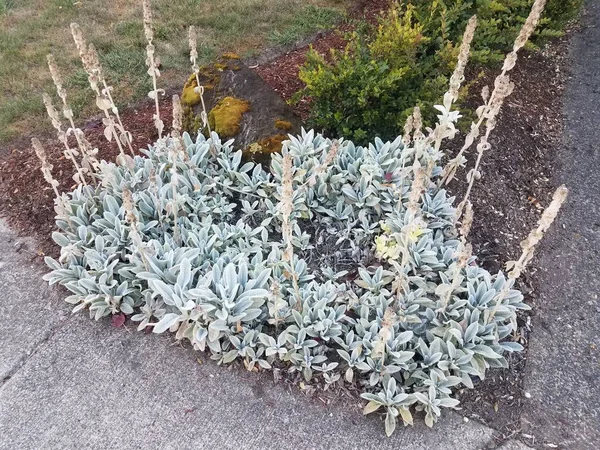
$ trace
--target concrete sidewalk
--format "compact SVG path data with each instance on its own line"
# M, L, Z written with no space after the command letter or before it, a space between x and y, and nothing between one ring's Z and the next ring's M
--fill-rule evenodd
M275 384L269 379L234 368L220 367L209 360L200 365L195 358L201 355L173 344L169 337L150 335L111 326L108 320L97 323L81 314L68 318L68 305L62 302L61 293L46 286L38 267L30 263L34 247L26 245L22 247L5 226L0 231L0 336L2 384L0 388L0 449L99 448L132 449L210 448L221 449L404 449L427 449L462 450L483 448L493 441L493 430L473 421L465 423L458 414L447 414L432 431L420 421L412 428L401 428L389 439L385 437L382 422L376 417L365 418L360 413L340 405L326 407L318 401L289 390L285 384Z

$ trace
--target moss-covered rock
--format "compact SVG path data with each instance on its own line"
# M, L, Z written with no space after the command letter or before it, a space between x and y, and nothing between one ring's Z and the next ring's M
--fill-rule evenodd
M275 121L274 125L276 129L284 131L290 131L292 128L292 123L284 120L279 119Z
M199 94L194 90L198 85L197 80L195 74L191 74L188 79L184 85L181 97L181 101L182 105L187 106L192 106L200 103L201 99Z
M259 141L250 144L243 152L243 157L247 160L253 161L267 166L270 164L271 154L278 153L281 151L284 141L288 139L288 136L284 134L277 134L275 135L269 136Z
M235 138L237 147L244 149L244 157L268 165L272 154L281 150L282 142L287 138L286 133L300 133L301 121L275 90L270 88L258 74L248 67L234 54L223 54L217 62L201 68L199 74L200 82L205 88L204 100L208 114L209 126L223 138ZM182 96L184 116L184 130L194 134L201 130L202 124L201 117L202 107L199 96L194 90L198 86L194 75L187 79ZM201 131L206 135L207 129Z
M250 110L250 104L248 101L234 97L229 96L220 100L213 109L209 112L208 116L209 124L212 130L218 133L221 137L228 138L235 137L240 131L240 125L243 115Z

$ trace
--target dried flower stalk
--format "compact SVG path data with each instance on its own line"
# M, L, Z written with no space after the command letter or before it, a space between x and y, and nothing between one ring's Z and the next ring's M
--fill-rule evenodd
M171 136L175 140L176 144L181 156L184 161L189 161L189 156L185 148L185 145L181 134L183 119L183 113L181 104L179 96L176 94L172 96L173 111L173 115Z
M282 235L285 246L285 249L283 255L283 261L288 262L293 262L293 247L292 243L293 233L292 225L290 220L293 209L293 189L292 185L293 181L292 158L288 153L283 158L282 171L282 191L280 207L280 211L282 215Z
M441 291L442 295L442 305L438 312L444 313L451 299L452 295L461 284L464 278L461 273L466 267L472 255L472 246L467 242L467 238L470 231L473 220L473 211L471 202L467 202L465 209L465 212L460 229L460 244L458 245L456 257L457 259L452 271L452 282L449 287L446 285L439 285L443 286Z
M420 164L418 159L415 159L413 167L414 178L409 195L408 203L407 208L407 214L409 214L414 218L416 217L421 207L419 206L423 192L425 191L426 175L425 171Z
M149 97L155 101L155 113L153 116L155 126L158 132L159 138L162 138L162 133L164 129L164 123L160 118L160 111L158 97L161 92L164 96L164 90L157 88L157 79L160 75L159 67L160 65L158 60L155 56L155 47L153 44L153 39L154 37L152 25L152 14L149 0L143 0L142 4L143 8L143 15L144 31L145 37L148 43L146 47L146 52L147 56L146 63L148 67L147 73L152 77L153 85L153 90L148 93Z
M75 126L73 112L67 100L67 93L63 86L61 76L53 54L47 54L47 61L49 69L56 88L56 91L63 104L63 110L62 108L63 117L69 121L70 126L67 130L67 135L74 133L82 158L82 165L84 169L88 171L93 182L96 184L95 179L93 175L97 169L99 163L96 157L98 150L92 147L85 137L83 131Z
M412 141L411 136L413 129L413 116L411 113L406 120L403 130L403 137L402 141L405 147L409 146L411 142Z
M298 281L298 277L295 271L294 266L293 233L293 226L291 222L291 216L293 212L293 169L292 158L288 153L283 157L282 172L282 189L281 200L279 205L279 209L282 215L282 235L285 248L282 257L283 262L289 263L290 274L297 299L297 307L301 309L301 300Z
M73 178L76 183L82 183L83 185L87 185L84 175L84 170L79 165L75 157L77 155L77 151L69 146L67 134L62 128L62 124L58 112L55 108L50 97L47 93L43 93L43 102L46 108L47 113L51 120L54 128L57 130L57 136L60 142L64 145L65 149L63 152L64 156L72 162L76 172Z
M201 118L204 127L208 129L210 135L212 134L208 120L208 116L203 96L204 92L204 87L200 85L198 60L197 43L197 34L194 26L189 26L188 41L190 49L190 61L192 64L192 70L196 77L197 87L193 90L199 95L202 107Z
M427 139L428 144L432 143L436 154L439 151L442 141L447 138L452 140L455 136L457 131L454 124L460 117L459 111L451 111L452 106L458 99L460 88L465 78L464 73L469 57L471 44L474 36L477 25L477 19L474 15L469 21L463 35L456 66L450 80L448 91L444 94L442 107L435 106L441 113L438 117L438 122L434 130L429 135Z
M139 252L145 267L148 271L149 267L145 253L146 252L142 238L138 230L138 220L135 205L131 191L125 187L122 192L122 196L123 206L125 210L125 218L130 226L130 232L134 248Z
M31 142L37 156L41 163L41 171L43 174L45 181L53 188L56 198L61 198L57 188L59 185L58 181L53 178L52 173L53 166L47 161L47 157L44 149L40 141L36 138L32 138Z
M527 238L521 242L522 253L519 260L506 262L506 267L508 271L508 278L502 289L496 298L496 303L494 308L488 319L487 323L490 323L494 317L499 307L508 294L515 281L519 277L533 257L535 248L556 218L562 205L565 201L568 195L568 189L562 184L554 193L551 203L544 211L535 229L531 231Z
M467 193L457 209L456 220L459 220L475 180L479 174L478 170L483 152L489 149L488 137L491 131L495 126L496 117L506 97L512 92L513 86L507 74L516 64L518 50L523 47L536 27L547 0L535 0L530 13L513 47L513 51L506 56L501 73L496 79L494 90L486 103L476 110L479 117L477 122L472 124L463 146L456 157L450 161L444 169L444 174L440 181L440 185L451 181L459 167L465 163L464 153L473 143L480 133L480 128L483 122L486 121L486 132L478 145L478 157L474 169L470 172ZM484 92L483 98L487 97Z
M339 149L339 144L337 141L333 141L327 154L323 162L314 168L311 176L307 182L303 186L307 184L310 186L314 186L316 184L317 180L326 170L329 165L332 164L336 157Z
M110 142L113 138L117 144L120 154L117 159L121 163L131 165L129 160L124 153L123 142L127 143L133 156L134 153L131 144L131 135L124 127L118 114L118 110L114 102L110 93L111 88L106 83L95 47L91 44L87 45L80 28L77 23L71 23L71 32L85 70L88 75L88 81L92 89L96 95L96 104L98 108L102 110L105 116L103 122L105 127L104 134L106 139ZM109 110L113 113L117 119L116 123ZM98 84L102 84L103 88L101 90Z

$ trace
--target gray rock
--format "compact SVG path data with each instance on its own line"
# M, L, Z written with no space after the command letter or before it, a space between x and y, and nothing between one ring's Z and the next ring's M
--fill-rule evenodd
M204 98L207 110L210 117L210 111L225 98L231 97L249 102L249 111L244 113L239 124L239 132L234 135L220 133L222 138L234 138L236 142L236 147L243 150L248 148L252 144L280 135L286 135L290 133L299 133L302 124L300 119L279 95L269 86L263 80L259 75L238 59L223 59L219 64L202 68L200 83L206 87ZM191 107L195 117L199 117L202 110L202 103L197 103ZM289 128L275 127L276 120L289 123ZM188 131L194 131L191 126L187 125ZM182 98L187 99L186 94Z

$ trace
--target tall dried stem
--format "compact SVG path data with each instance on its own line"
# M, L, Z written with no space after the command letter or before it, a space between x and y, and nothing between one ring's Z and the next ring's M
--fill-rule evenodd
M301 308L301 300L299 288L298 277L295 271L294 264L293 235L293 227L291 219L293 211L293 170L292 157L288 154L283 156L282 173L282 189L279 207L282 217L282 235L285 248L282 257L283 262L288 263L291 277L297 300L296 307Z
M155 103L155 113L153 116L155 126L158 132L159 138L162 138L162 133L164 129L164 123L160 118L160 112L158 96L162 93L164 96L164 90L160 89L157 89L157 78L160 77L159 65L160 65L155 55L155 47L153 44L153 39L154 37L152 25L152 14L149 0L143 0L143 13L144 33L147 41L146 52L147 55L146 64L148 68L147 74L151 76L153 83L153 90L148 93L149 97L153 99Z
M73 112L67 100L67 93L63 85L62 78L59 71L54 56L48 53L47 60L49 70L55 86L57 94L61 100L63 105L62 109L63 117L68 120L70 126L67 130L67 137L71 132L75 136L82 159L82 165L90 174L90 178L95 185L97 180L93 176L99 164L96 155L98 150L92 147L90 143L85 138L83 131L75 126Z
M122 195L123 195L122 199L125 212L125 218L130 226L130 233L134 247L140 254L144 265L147 271L149 266L146 255L146 250L141 236L138 229L138 220L135 205L131 191L127 188L123 188Z
M130 142L131 138L130 133L125 130L121 122L116 123L111 113L118 111L110 95L110 90L106 84L97 53L93 45L88 45L84 39L82 31L77 23L71 23L71 32L85 70L88 75L88 81L92 89L96 95L96 104L99 109L103 111L104 115L103 123L105 127L104 136L109 142L114 138L119 150L118 163L131 165L131 163L124 153L123 142ZM100 84L104 85L103 89L100 89ZM130 151L133 153L131 146Z
M505 283L503 288L497 296L495 306L487 321L488 324L492 321L503 301L509 293L514 281L519 277L533 257L535 248L556 218L562 205L566 199L568 194L568 190L563 184L555 192L552 200L550 204L544 211L535 229L531 231L527 238L521 242L522 253L520 257L517 261L510 261L505 265L508 271L508 279Z
M460 88L465 78L464 73L468 60L470 52L470 48L475 32L477 25L477 17L473 16L469 21L463 35L456 66L450 79L449 90L444 94L443 101L443 105L435 107L442 113L438 117L438 121L433 132L429 134L427 141L429 143L433 142L433 147L436 153L440 150L441 144L444 139L453 139L457 131L454 124L460 117L459 111L452 111L452 105L458 100Z
M75 158L77 151L69 146L67 134L62 128L62 124L57 111L54 106L50 97L47 93L43 93L43 102L46 108L47 113L51 120L54 128L56 129L59 141L64 145L65 149L63 152L64 156L72 162L76 172L73 178L76 183L82 183L83 185L87 185L85 180L84 171L80 166Z
M56 198L60 198L60 195L57 189L59 185L58 181L53 178L52 173L53 166L47 161L47 157L44 149L40 142L38 138L33 138L31 142L37 156L41 163L41 171L43 175L46 182L53 188Z
M457 248L456 257L456 261L453 267L451 277L452 281L449 287L446 283L438 286L442 287L440 293L442 297L442 304L438 312L445 312L448 305L452 297L452 295L461 284L464 278L462 272L466 267L472 255L472 248L467 239L473 220L473 212L471 203L469 201L466 205L462 223L460 229L460 242Z
M199 95L202 107L201 118L203 124L203 128L207 127L210 136L212 134L209 122L206 108L203 96L204 92L204 87L200 84L198 59L197 44L197 38L196 31L194 26L189 26L188 41L190 49L190 61L192 65L192 70L195 75L197 86L193 91Z
M513 50L506 56L501 73L496 79L494 89L487 102L477 110L478 121L473 123L462 148L454 159L450 161L444 169L444 174L441 181L447 184L454 176L458 168L464 164L465 160L463 154L473 143L480 133L480 128L485 120L486 130L478 144L478 156L474 168L469 172L467 193L457 209L456 220L459 220L471 192L475 180L480 177L478 169L484 152L490 148L489 141L489 136L496 124L496 119L506 97L511 94L514 86L510 79L508 74L515 66L518 52L526 43L535 29L547 0L535 0L530 13L513 46Z

